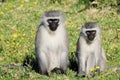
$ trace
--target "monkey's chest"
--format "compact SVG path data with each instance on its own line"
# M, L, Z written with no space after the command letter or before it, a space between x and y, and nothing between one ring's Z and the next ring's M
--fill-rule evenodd
M49 65L48 63L49 67L49 71L50 71L55 68L60 68L60 64L61 52L62 54L65 50L64 51L65 43L64 45L65 41L64 43L64 38L58 35L59 36L46 36L42 37L42 43L41 41L42 46L40 47L43 49L41 49L46 55L46 56L48 59Z
M49 57L49 62L50 60L49 65L49 69L50 71L54 69L55 68L60 68L60 55L55 53L48 53L50 54Z
M83 45L85 46L81 47L82 49L81 50L86 53L89 54L90 54L96 51L97 47L93 45L88 45L90 46L86 45Z
M61 54L65 51L61 48L59 47L53 50L52 48L46 53L50 56L48 57L49 59L49 69L50 71L54 69L55 68L60 68Z
M94 45L94 44L92 45L87 46L89 45L83 45L85 46L81 47L81 51L83 55L88 56L88 57L92 55L97 59L99 58L100 52L100 48Z
M55 41L50 41L48 46L47 44L46 47L47 48L46 51L48 52L46 52L48 56L50 62L49 63L49 69L50 71L54 69L55 68L60 68L60 63L61 53L65 52L64 51L64 46L61 44L64 44L60 41L61 42Z

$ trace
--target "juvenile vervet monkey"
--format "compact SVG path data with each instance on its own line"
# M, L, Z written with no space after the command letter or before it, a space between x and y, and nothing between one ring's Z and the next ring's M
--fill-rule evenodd
M38 63L41 75L42 74L46 74L46 75L53 70L53 69L58 68L60 69L61 73L66 73L66 71L69 61L68 57L69 45L68 37L65 27L65 18L63 12L55 10L51 10L53 11L49 11L45 12L41 19L40 25L36 34L35 44L35 48L36 56Z
M103 71L106 67L106 57L103 49L101 43L101 29L99 25L97 23L93 22L88 22L86 23L82 26L79 38L77 44L76 54L78 65L78 71L77 76L86 77L84 76L89 75L94 76L93 72L89 69L98 67L100 68L96 71L100 72Z

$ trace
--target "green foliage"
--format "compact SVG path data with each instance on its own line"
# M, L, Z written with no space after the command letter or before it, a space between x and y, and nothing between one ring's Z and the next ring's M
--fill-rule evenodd
M95 80L119 80L120 78L120 71L117 71L113 69L107 70L103 72L99 75L97 75L93 78L90 77L86 78L81 78L75 77L76 73L75 69L73 68L76 68L75 61L75 57L76 43L79 36L81 26L86 22L89 21L94 21L98 23L102 26L103 31L102 32L102 43L106 53L107 57L107 64L111 66L120 66L120 18L120 14L117 13L118 7L116 6L106 5L109 4L116 5L118 2L115 0L96 0L101 4L94 8L90 6L90 8L86 9L81 12L78 11L84 8L85 8L86 4L88 4L88 0L81 2L81 0L52 0L6 0L6 2L2 3L1 3L0 7L0 80L28 80L29 77L29 80L58 80L84 80L88 79ZM30 68L34 66L34 61L33 61L35 58L34 53L34 43L36 32L37 31L40 20L40 18L44 12L44 11L48 11L46 10L61 10L65 12L66 18L66 27L69 35L70 45L69 57L72 64L70 65L72 69L68 69L67 71L67 75L57 74L54 73L50 73L50 77L45 76L37 73L33 70ZM28 70L14 69L9 69L5 67L2 67L1 65L7 65L9 64L22 65L24 64L28 66Z

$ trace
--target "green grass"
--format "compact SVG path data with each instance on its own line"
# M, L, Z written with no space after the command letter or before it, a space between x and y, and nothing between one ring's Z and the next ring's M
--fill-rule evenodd
M52 73L50 73L50 77L45 76L37 73L33 70L30 69L32 60L35 58L34 53L34 43L36 31L37 31L40 20L40 18L44 12L44 11L53 10L61 10L65 12L66 20L66 27L69 35L70 43L70 48L69 55L70 59L74 62L75 58L75 54L74 53L76 49L76 43L79 36L81 26L86 22L89 21L94 21L98 23L102 26L103 31L102 32L102 42L107 58L107 64L110 66L120 66L120 30L119 32L120 26L120 14L116 12L118 10L117 6L113 6L107 5L107 0L104 0L105 4L104 3L100 4L97 8L93 8L87 9L81 12L77 12L80 10L84 8L86 6L83 4L77 3L77 0L66 0L58 2L53 3L52 1L48 0L19 0L7 0L6 2L1 5L0 6L0 66L3 65L13 64L17 65L21 65L25 62L24 61L28 60L29 64L30 64L27 70L15 69L9 69L5 67L0 67L0 80L35 80L39 79L44 80L86 80L90 79L93 80L119 80L120 78L120 71L117 71L113 69L106 70L99 75L97 75L93 78L89 77L90 78L81 78L75 77L76 73L76 72L71 69L67 69L67 75L58 74ZM114 5L116 5L117 0L111 0ZM26 56L28 56L29 59L26 59Z

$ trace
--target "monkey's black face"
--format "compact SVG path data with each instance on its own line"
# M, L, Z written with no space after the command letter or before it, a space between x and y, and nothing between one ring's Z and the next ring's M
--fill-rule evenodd
M87 37L89 41L93 41L96 35L96 30L89 30L91 31L86 31Z
M59 19L48 19L47 21L49 25L48 25L50 29L50 30L55 31L59 25L58 22L59 24Z

